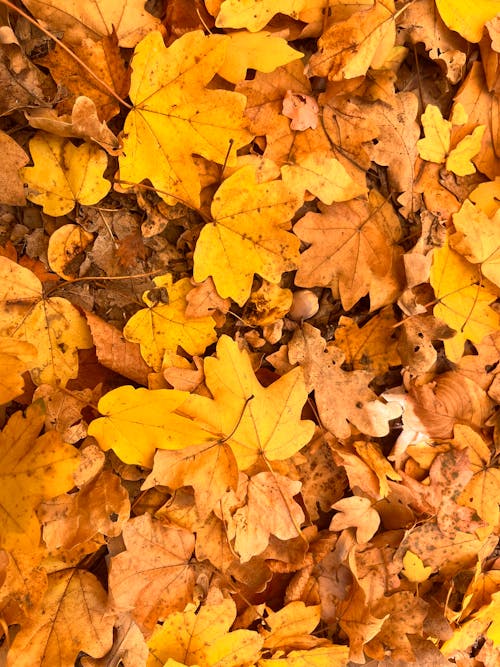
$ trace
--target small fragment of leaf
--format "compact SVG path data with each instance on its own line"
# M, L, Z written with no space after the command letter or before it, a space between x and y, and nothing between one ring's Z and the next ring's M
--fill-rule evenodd
M423 562L419 556L408 549L403 557L403 568L401 572L409 581L416 583L421 583L429 578L433 570L431 566L424 566Z
M278 13L284 14L298 19L299 12L305 7L306 0L263 0L256 2L253 0L224 0L221 5L216 21L217 28L245 28L252 32L256 32L260 30Z
M35 346L30 343L23 341L16 341L9 337L1 337L0 338L0 367L2 370L2 374L0 378L0 405L7 403L18 396L23 392L24 384L23 373L36 363L37 353Z
M472 3L467 0L436 0L436 5L440 15L446 25L452 30L457 32L470 42L476 43L480 41L482 36L485 23L495 17L499 11L498 0L477 0Z

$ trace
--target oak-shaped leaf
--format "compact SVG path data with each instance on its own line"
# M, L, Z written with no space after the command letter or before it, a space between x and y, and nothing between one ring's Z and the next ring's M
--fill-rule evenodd
M339 438L348 438L351 433L351 424L367 435L382 436L389 432L389 421L398 417L402 411L395 402L385 403L368 386L374 375L364 371L345 372L341 367L345 358L343 353L338 347L331 343L327 346L318 329L306 323L297 330L289 344L288 356L291 363L298 363L303 369L308 390L315 392L315 400L321 420L324 426Z
M36 402L27 408L26 417L20 412L14 413L0 434L0 453L3 461L0 477L0 546L6 549L28 549L37 547L40 537L40 526L35 511L40 502L66 492L74 486L72 473L77 469L79 456L75 448L64 443L59 433L51 431L37 437L44 423L45 415L41 402Z
M301 240L312 245L301 255L301 262L295 278L296 285L306 287L321 286L330 287L335 298L341 298L344 309L349 310L362 297L369 293L372 300L377 297L374 281L395 272L393 262L395 246L401 235L400 224L390 204L376 191L372 189L367 200L354 200L344 203L335 203L330 206L319 205L320 213L309 212L295 225L294 230Z
M223 182L214 196L211 209L213 220L203 227L195 248L193 276L196 281L201 282L211 275L220 296L233 298L239 305L243 305L250 294L254 273L274 284L280 281L282 273L297 268L299 256L299 240L289 231L291 218L302 202L302 195L293 192L283 181L257 182L255 170L252 166L246 166L237 171Z
M93 144L85 143L77 147L70 141L54 135L39 132L30 141L30 152L34 163L34 167L24 167L19 173L28 187L27 198L31 201L42 206L45 213L52 216L61 216L72 211L77 202L86 205L95 204L105 197L111 186L110 182L102 177L107 165L107 157L105 152Z
M254 664L258 659L264 640L254 631L242 629L229 631L236 617L236 605L230 597L217 603L204 605L197 611L193 608L173 613L166 618L162 626L157 628L148 642L150 653L146 667L163 667L169 659L185 665L220 665L224 667L239 667L240 665Z
M149 179L162 198L171 205L180 200L197 208L200 206L200 184L198 171L191 155L197 154L220 164L235 165L236 150L249 142L252 136L246 131L243 113L245 102L243 95L230 91L205 88L223 64L230 39L224 35L205 35L200 31L188 32L178 39L167 49L160 32L152 31L137 45L132 61L132 75L129 95L134 105L125 122L123 138L123 154L120 158L120 176L124 181L136 183Z
M147 307L135 313L126 324L123 333L128 341L139 343L144 360L157 371L161 370L165 352L175 353L179 345L189 354L198 355L204 353L206 347L216 341L215 322L211 316L193 318L185 317L186 304L186 296L193 287L188 277L173 283L171 274L154 278L155 289L146 291L142 296Z
M32 617L21 629L17 635L9 651L7 664L11 667L31 667L35 665L42 667L73 667L80 651L97 658L104 656L111 648L113 641L113 629L114 615L108 606L106 593L94 575L87 571L76 569L66 569L49 575L49 585L40 607Z
M78 373L78 350L90 348L93 344L87 324L76 308L67 300L57 296L44 298L40 280L34 273L5 257L0 257L0 336L5 336L18 341L37 343L37 358L28 365L33 380L37 385L43 383L65 386L69 379L76 377Z
M194 574L189 562L194 549L195 539L193 534L186 530L152 518L150 514L145 514L130 520L123 529L123 538L126 550L111 558L109 577L109 591L115 609L119 611L130 611L133 618L143 632L150 632L158 620L163 620L172 612L184 609L185 605L193 600Z

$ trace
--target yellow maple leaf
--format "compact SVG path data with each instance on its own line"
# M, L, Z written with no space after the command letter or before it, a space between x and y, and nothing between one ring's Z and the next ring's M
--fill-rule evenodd
M428 103L424 112L421 117L421 121L424 129L425 137L417 141L417 145L420 157L425 160L437 163L443 163L450 148L451 130L451 125L450 121L443 119L441 112L437 106Z
M164 389L157 390L135 389L129 386L120 387L106 394L99 402L99 411L106 416L93 421L89 428L89 434L95 436L103 450L113 448L119 457L126 462L151 467L155 448L176 450L209 442L215 447L225 441L230 446L240 469L245 470L263 455L269 460L284 460L295 453L311 439L314 428L313 423L299 418L307 396L301 369L295 369L281 377L267 388L262 387L254 374L248 353L239 349L237 343L223 335L217 343L217 358L209 357L204 360L206 384L215 399L180 391Z
M76 44L86 37L106 36L116 33L121 47L128 48L133 48L142 37L152 30L160 26L160 20L148 13L145 8L145 0L128 0L124 3L105 0L94 0L90 3L77 0L51 0L47 2L40 0L27 0L25 4L36 18L40 19L44 25L54 31L64 32L65 40Z
M290 47L285 39L280 38L267 31L252 33L245 31L240 31L227 34L231 41L226 53L225 59L217 74L235 84L245 79L247 69L251 68L263 72L272 72L277 68L295 60L302 58L304 54Z
M216 341L215 322L212 317L189 318L185 316L186 296L193 287L188 277L173 283L171 274L154 278L156 289L146 291L142 297L148 307L137 312L129 320L125 326L123 333L126 339L140 344L142 356L150 366L159 371L162 367L166 352L175 353L179 345L189 354L197 355L203 354L207 346Z
M195 247L193 275L196 282L201 282L211 275L220 296L233 298L239 305L243 305L250 294L254 273L273 283L278 283L283 272L295 269L299 258L299 239L287 230L290 226L289 221L301 203L301 196L291 191L284 182L276 180L262 183L256 183L255 167L247 166L240 169L222 183L213 198L212 209L213 222L205 224Z
M30 374L35 384L48 384L65 386L69 379L78 376L78 350L92 347L93 343L86 320L70 302L60 297L44 298L41 282L35 274L5 257L0 257L0 336L6 336L18 341L32 342L36 340L37 357L35 361L30 363Z
M296 18L305 5L307 0L224 0L221 5L217 16L216 23L216 27L235 28L245 28L252 32L260 30L267 24L274 15L281 13Z
M482 36L485 23L496 16L499 11L499 5L498 0L476 0L472 3L467 0L436 0L436 5L440 15L446 25L452 30L457 32L470 42L479 42Z
M2 370L2 375L0 378L0 405L8 402L22 393L24 385L22 374L29 369L32 364L36 363L37 352L35 346L30 343L23 341L18 341L8 337L0 337L0 367Z
M105 197L112 184L102 176L107 166L107 157L105 152L93 144L85 143L78 147L62 137L39 132L29 141L30 152L34 163L34 167L25 167L19 171L28 188L26 197L31 201L42 206L45 213L54 216L62 216L71 211L77 202L86 205L95 204Z
M256 632L242 629L229 632L236 617L236 605L230 597L217 603L204 605L198 611L193 606L182 612L171 613L164 621L163 625L157 628L148 642L150 654L148 658L147 667L163 667L168 659L183 664L228 667L238 667L243 664L253 664L259 657L263 641Z
M66 224L56 230L51 234L47 251L47 258L51 269L60 276L67 280L72 280L78 277L79 262L74 262L84 251L87 246L94 240L94 235L83 229L80 225L72 224Z
M475 128L471 134L463 138L450 152L446 162L446 168L459 176L465 176L475 173L476 169L471 160L480 152L481 148L482 139L485 132L485 125L480 125Z
M408 549L403 557L403 568L401 572L410 582L420 583L427 580L432 572L433 568L429 566L424 566L423 562L419 556Z
M474 343L479 343L487 335L497 330L499 322L499 316L489 306L497 299L496 294L483 285L480 271L478 267L468 262L447 245L433 251L433 262L430 274L430 283L433 288L438 302L434 307L434 315L443 321L456 331L455 336L444 341L446 354L451 361L458 361L463 354L465 341L469 339Z
M10 419L0 435L0 455L2 459L2 469L0 473L0 547L8 550L17 549L29 550L38 546L40 538L40 526L35 513L36 508L42 500L52 498L71 489L74 485L72 474L78 466L79 454L75 448L63 442L60 434L54 430L37 437L45 421L45 411L40 401L29 406L24 417L21 412L16 412Z
M198 170L192 157L195 153L220 164L226 163L230 166L235 164L236 150L249 142L252 136L245 129L246 123L243 113L246 101L244 95L226 90L210 90L205 88L224 62L231 39L224 35L205 35L200 31L189 32L178 39L167 49L159 32L153 30L137 45L132 61L132 75L129 95L134 105L125 122L123 142L123 154L120 158L120 177L126 181L136 183L148 178L162 198L171 205L181 200L197 208L200 206L200 184Z
M122 386L102 396L98 405L100 413L104 416L95 420L90 424L88 433L95 437L103 450L113 449L122 461L147 467L152 466L155 449L178 449L194 443L201 443L213 440L213 434L204 430L195 423L173 412L190 396L187 392L166 389L150 390L143 388L134 389L130 386Z
M446 169L460 176L464 176L475 173L476 169L471 159L480 152L482 139L485 129L483 125L476 127L471 134L466 136L450 151L452 123L442 117L441 112L437 106L429 104L421 118L424 129L425 137L417 142L418 153L422 159L440 164L446 161Z
M469 200L465 200L460 210L453 215L453 221L457 232L450 236L450 245L469 261L475 264L481 264L481 273L500 288L500 245L499 241L500 219L500 206L492 217L485 214L480 208Z

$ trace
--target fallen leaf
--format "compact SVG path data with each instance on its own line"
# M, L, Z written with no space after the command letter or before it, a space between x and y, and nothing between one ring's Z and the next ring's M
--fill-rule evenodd
M142 36L159 27L160 21L145 10L145 0L127 0L123 7L119 4L110 4L103 0L97 0L89 4L82 4L75 0L50 0L50 4L37 0L27 0L26 5L35 17L42 21L44 25L52 30L64 32L66 41L70 43L80 42L82 38L89 36L106 36L116 32L120 46L127 48L133 48Z
M124 327L123 334L128 341L139 344L142 355L147 364L156 370L161 370L166 352L176 352L179 345L189 354L196 355L204 353L207 346L216 341L215 323L212 317L186 318L185 313L187 303L186 296L190 291L192 286L188 278L184 278L174 283L171 274L154 278L155 288L144 293L143 300L148 306L133 315Z
M57 664L61 667L72 667L80 651L87 653L97 658L105 655L113 644L113 615L107 604L106 592L93 574L80 569L66 569L49 575L49 587L36 614L23 627L17 635L9 651L9 663L21 667L30 667L35 664L41 667L52 667Z
M0 302L2 306L0 317L0 335L8 336L17 341L27 342L37 339L37 359L30 363L29 370L35 384L48 384L65 386L70 379L78 375L78 350L92 347L93 343L85 320L70 302L60 297L44 298L40 280L29 270L4 257L0 257L0 274L2 287L0 291Z
M111 184L102 175L107 166L107 158L105 152L93 145L85 143L78 147L60 137L38 132L30 141L30 150L34 163L34 167L25 167L19 171L23 180L28 185L27 198L35 203L39 204L48 215L61 216L71 211L78 202L89 206L100 201L109 191Z
M37 351L35 347L30 343L23 341L13 341L11 337L1 337L0 338L0 366L2 369L2 376L0 380L0 404L4 404L9 402L21 394L25 384L22 374L36 363Z
M15 206L24 206L26 203L22 180L19 175L19 170L27 164L29 159L25 152L8 134L0 131L0 150L3 157L4 168L0 174L0 203Z
M162 626L157 628L148 643L150 653L146 667L162 667L170 661L181 664L220 665L222 667L238 667L243 664L250 664L258 659L263 641L255 631L241 629L230 631L236 615L236 605L230 597L215 604L206 604L200 607L197 613L192 609L172 614L166 619Z
M299 240L288 231L289 221L301 203L300 196L292 192L286 184L278 180L257 184L254 168L247 165L226 179L215 194L212 205L213 222L207 223L203 228L195 248L193 276L196 282L201 282L211 275L221 298L231 297L241 306L249 297L254 274L258 274L273 284L280 281L282 273L297 268Z
M297 18L299 13L303 8L305 4L305 0L264 0L256 5L254 2L234 0L223 0L216 19L216 26L219 28L245 28L252 32L256 32L262 29L276 13L281 13Z
M15 413L9 420L0 435L0 447L2 451L3 462L0 506L1 546L6 549L28 549L37 547L40 539L40 526L35 511L40 502L70 490L74 484L72 475L78 464L78 451L65 443L57 432L50 431L37 438L46 417L41 403L34 403L27 409L25 417L21 412Z
M498 314L493 311L490 306L496 299L496 294L482 284L481 274L477 266L469 263L446 244L444 247L434 250L430 279L430 283L433 287L437 302L433 310L435 317L439 318L456 331L455 337L445 340L444 344L447 356L452 361L458 361L463 354L464 344L467 339L479 344L485 336L494 332L498 327Z
M318 330L305 322L301 329L297 331L289 344L288 355L291 363L299 363L304 370L304 375L308 388L315 391L315 400L321 420L324 426L339 438L348 438L351 434L351 424L367 435L382 436L389 432L389 420L397 418L400 414L400 408L394 403L383 403L368 386L373 376L365 371L345 372L341 367L345 357L340 349L330 343L325 350L325 341Z
M359 544L367 543L378 530L380 523L380 518L377 512L372 506L372 502L367 498L357 496L353 496L336 502L331 508L338 511L331 520L329 530L334 531L341 530L352 527L356 527L356 539Z
M120 178L127 182L138 183L149 178L161 197L170 205L182 201L196 208L200 206L200 185L198 171L192 157L193 152L220 164L235 165L236 150L250 141L251 135L246 131L243 113L245 98L240 94L225 90L214 90L205 88L224 61L230 39L223 35L205 35L200 31L185 34L166 49L160 32L152 31L137 46L131 63L132 73L129 96L134 105L125 122L123 137L123 154L120 158ZM155 160L151 162L150 155L155 154Z
M78 225L72 224L66 224L54 231L50 237L47 252L47 256L50 268L58 275L67 280L73 280L79 276L79 267L84 258L83 254L85 250L94 240L94 235L86 231Z
M301 240L312 245L301 255L300 265L295 278L295 284L302 287L325 286L330 288L335 298L341 298L344 309L349 310L364 296L369 293L374 297L373 282L374 276L386 277L387 270L393 263L392 259L393 246L398 240L401 234L399 222L387 201L376 191L372 190L367 201L354 200L346 203L336 203L329 206L318 205L321 213L308 213L295 224L294 231Z
M498 13L498 3L494 0L478 0L473 6L469 6L464 0L436 0L436 6L443 20L449 28L456 31L470 42L479 42L482 36L484 25Z
M189 561L193 551L195 539L193 534L179 527L168 525L145 514L129 520L123 528L123 538L126 550L112 557L110 562L109 583L110 596L115 609L122 611L131 611L131 616L143 632L151 632L158 620L165 620L170 613L183 609L187 603L192 601L194 582L194 573Z

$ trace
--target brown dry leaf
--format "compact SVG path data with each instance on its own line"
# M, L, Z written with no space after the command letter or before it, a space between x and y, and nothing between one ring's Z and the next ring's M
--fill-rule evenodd
M77 96L71 112L71 116L58 116L54 110L42 108L25 111L25 116L32 127L64 137L77 137L97 143L109 153L115 155L119 153L119 141L108 127L105 121L101 122L97 114L96 106L93 100L84 96Z
M72 47L78 57L98 78L93 77L73 58L63 48L58 45L44 57L39 60L40 64L49 69L54 79L70 93L56 106L60 114L72 114L72 120L76 130L83 131L80 113L72 111L80 96L84 96L94 104L97 117L91 127L101 132L108 147L111 139L111 147L117 143L112 134L104 125L99 128L97 122L110 120L119 113L120 107L116 99L100 84L100 80L119 97L126 97L128 91L129 81L127 70L118 46L115 33L97 41L87 38Z
M302 510L293 497L298 494L302 483L272 472L261 472L251 477L248 482L247 493L247 503L244 507L237 509L232 518L235 526L235 549L240 555L242 564L248 561L254 556L259 555L267 547L270 535L274 535L282 540L288 540L300 535L300 528L305 518Z
M102 365L141 385L146 386L148 382L148 375L152 370L141 356L139 344L126 340L120 331L90 311L85 311L85 315L96 350L97 358Z
M388 615L379 618L370 613L365 604L365 596L361 588L355 586L351 594L346 601L341 604L339 608L339 625L348 636L349 640L349 657L353 662L365 664L365 656L363 650L364 645L379 633Z
M335 514L330 523L329 530L334 531L339 531L347 528L356 527L356 539L359 544L367 543L374 535L378 530L380 523L380 518L377 512L372 506L372 502L367 498L359 496L352 496L354 497L345 498L335 503L332 508L339 512Z
M327 77L335 81L354 78L365 74L370 67L376 68L383 65L394 45L396 33L394 17L395 9L393 0L375 0L372 7L367 9L363 6L359 11L354 11L346 20L333 23L330 27L325 30L318 41L318 50L311 58L307 67L307 72L309 76Z
M228 298L223 299L217 292L212 278L210 277L201 283L194 283L194 287L186 294L186 300L187 304L185 312L186 317L192 318L212 316L216 322L216 326L220 328L225 320L224 316L230 308L231 300Z
M53 81L33 64L27 57L19 43L14 31L8 25L1 25L0 30L0 87L2 94L0 101L0 114L2 115L10 113L15 110L30 107L46 106L55 96L55 87Z
M421 636L423 632L423 623L428 611L428 604L421 598L409 591L395 592L391 597L382 597L373 607L371 611L378 617L385 616L386 619L377 636L366 645L365 650L369 656L382 660L386 654L386 647L391 646L391 660L405 662L409 664L415 662L415 656L407 635Z
M59 548L70 550L78 545L94 538L99 534L109 537L115 537L120 534L130 514L130 503L128 494L120 482L120 478L110 471L104 471L84 485L75 493L62 495L41 504L38 509L38 514L43 526L43 539L50 551Z
M9 651L9 663L18 667L53 667L57 664L61 667L73 667L80 650L97 658L104 656L112 646L113 614L107 604L107 596L99 581L89 572L76 569L67 569L49 575L48 589L36 614L25 624L17 635Z
M0 551L0 608L3 618L8 625L25 623L26 619L32 617L35 611L39 608L41 600L47 588L47 571L41 566L41 562L46 553L46 548L39 546L27 551Z
M150 632L158 620L163 620L172 612L183 609L187 603L192 601L194 582L194 573L189 563L195 544L194 535L183 529L166 524L146 514L131 519L124 527L122 536L127 550L110 558L109 589L114 608L120 611L131 611L132 617L143 632Z
M0 130L0 150L2 157L3 168L0 174L0 203L15 206L24 206L26 203L22 179L17 171L28 163L29 159L25 152L9 135Z
M321 213L308 213L295 224L294 231L301 240L312 245L301 256L301 262L295 278L296 285L306 287L323 286L331 288L334 298L341 298L344 310L349 310L366 294L380 306L380 297L374 285L375 277L388 281L387 270L392 268L391 274L397 270L393 266L393 253L401 234L400 224L391 205L376 190L371 190L367 201L354 200L346 203L336 203L329 206L318 205ZM394 299L395 293L385 295L388 302Z
M360 99L356 100L362 114L378 128L378 133L376 141L365 144L366 150L373 161L380 165L388 167L389 183L392 191L404 193L397 199L407 211L418 210L417 194L414 188L415 173L414 168L417 155L416 143L420 135L420 128L416 120L418 108L418 99L414 94L405 92L393 95L389 103L382 101L378 101L370 103Z
M194 490L197 508L201 519L205 519L228 488L236 488L238 481L238 469L236 461L229 445L223 441L215 442L211 447L205 444L189 446L177 451L158 450L155 455L152 471L142 486L143 490L162 485L175 489L185 486L192 486Z
M60 433L66 443L74 444L86 436L87 425L82 416L82 411L93 401L93 392L89 389L68 393L49 385L41 385L34 391L33 400L43 399L46 412L45 419L45 426L46 430L54 429Z
M107 655L100 659L95 659L88 656L81 656L82 667L106 667L117 666L121 664L125 667L143 667L146 663L148 656L148 648L144 636L136 624L131 620L127 614L124 614L119 616L115 623L115 630L113 646Z
M341 367L345 356L333 343L325 347L325 341L321 336L319 330L307 324L303 324L301 329L297 330L289 344L288 355L291 363L298 363L304 370L305 381L310 391L314 390L317 408L323 425L337 437L348 438L351 433L351 424L367 435L382 436L389 432L389 421L400 416L400 408L394 403L384 404L368 386L373 376L365 371L345 372Z
M450 327L440 320L428 315L415 315L404 320L398 344L398 352L402 362L415 380L417 384L422 384L431 379L425 375L432 371L437 359L437 352L432 342L452 337L455 332Z
M363 370L371 372L375 375L379 375L388 371L390 366L397 366L401 363L397 348L397 341L394 326L396 322L392 308L388 307L377 314L360 328L354 319L342 316L339 320L339 324L335 332L335 344L345 353L345 361L352 370Z

